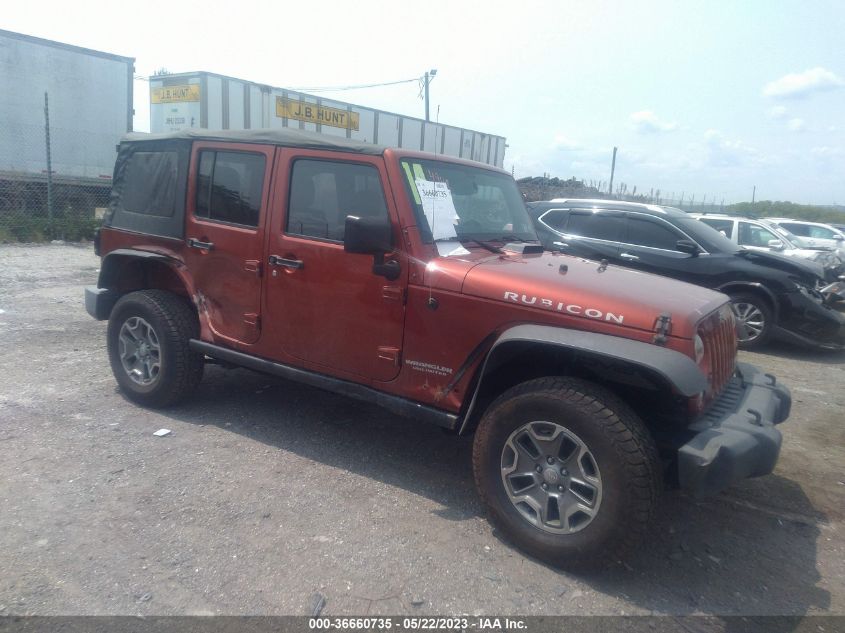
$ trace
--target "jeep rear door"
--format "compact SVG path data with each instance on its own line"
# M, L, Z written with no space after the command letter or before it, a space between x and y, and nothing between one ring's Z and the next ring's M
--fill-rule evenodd
M268 245L265 313L272 326L265 334L272 336L273 347L310 369L360 380L389 381L398 375L404 323L404 300L407 283L407 264L398 252L386 255L386 261L400 261L401 271L399 278L392 281L373 273L373 255L345 253L343 241L346 215L388 219L394 228L394 243L401 244L397 213L381 157L312 150L281 149L277 157L275 196Z
M256 343L260 334L261 281L264 235L270 191L269 185L275 148L260 145L206 142L195 142L192 150L190 176L187 197L185 261L194 281L199 308L206 316L217 342L236 347Z

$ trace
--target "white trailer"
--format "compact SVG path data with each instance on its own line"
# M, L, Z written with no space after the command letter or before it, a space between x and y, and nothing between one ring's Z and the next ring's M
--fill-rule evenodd
M193 72L150 77L150 115L152 132L166 132L194 128L214 129L295 128L377 144L417 150L463 158L502 167L506 145L504 137L433 122L348 103L207 72Z
M45 180L47 175L47 152L45 118L45 92L49 101L51 167L55 181L110 182L119 140L127 131L132 131L134 59L11 32L0 29L0 174L21 179Z

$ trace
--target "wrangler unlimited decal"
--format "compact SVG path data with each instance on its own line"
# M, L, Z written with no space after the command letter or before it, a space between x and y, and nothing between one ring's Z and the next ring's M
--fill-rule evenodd
M416 371L444 376L451 375L453 372L452 368L442 366L430 363L414 360L405 360L405 364L406 364Z
M580 316L584 316L595 319L614 322L620 324L624 323L624 315L618 315L611 312L606 312L593 308L586 308L577 304L570 304L563 301L556 302L550 299L511 292L506 291L503 299L527 305L534 305L567 313Z

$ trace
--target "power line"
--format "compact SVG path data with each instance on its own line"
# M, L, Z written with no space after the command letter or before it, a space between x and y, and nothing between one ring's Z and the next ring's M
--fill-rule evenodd
M312 92L318 92L341 91L361 89L380 87L421 81L419 77L415 77L415 78L386 82L367 84L340 86L306 87L299 87L289 88L292 90Z
M415 78L386 82L366 84L339 86L298 87L287 88L290 90L308 92L324 92L343 91L381 87L416 82L422 82L422 78L416 76ZM135 75L133 79L143 81L148 81L152 78L166 77L168 75L147 76Z

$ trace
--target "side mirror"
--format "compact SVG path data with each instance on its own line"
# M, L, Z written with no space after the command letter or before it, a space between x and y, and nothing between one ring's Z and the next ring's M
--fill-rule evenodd
M842 235L837 234L834 238L837 241L841 241L845 240L845 236L844 238Z
M784 249L784 245L782 241L777 239L773 239L768 241L768 247L777 250L782 250Z
M398 279L401 273L400 263L394 260L385 262L385 254L393 251L393 233L389 218L361 218L357 216L347 215L345 224L344 249L347 253L369 254L373 256L372 274L382 276L391 281Z
M387 253L393 250L393 239L392 228L388 218L364 218L348 215L345 222L344 250L349 253L368 254L375 255Z
M681 239L676 242L676 249L681 252L689 254L693 256L697 256L701 251L700 247L694 241L686 239Z

